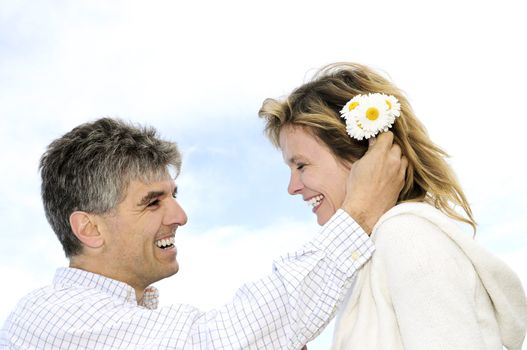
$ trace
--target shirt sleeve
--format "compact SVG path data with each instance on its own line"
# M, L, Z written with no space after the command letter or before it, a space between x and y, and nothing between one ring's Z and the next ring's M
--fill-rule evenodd
M246 284L240 288L232 302L219 309L205 313L199 323L197 332L193 336L193 344L198 348L231 349L285 349L298 350L322 331L332 318L350 286L355 273L371 256L374 250L373 242L357 223L344 211L339 209L323 228L315 239L295 252L284 256L274 262L272 274L258 281Z
M411 215L400 215L388 220L380 227L376 243L378 256L383 258L387 279L387 285L391 298L405 349L486 349L477 319L474 301L474 297L477 286L477 276L470 262L456 244L435 225L426 219Z

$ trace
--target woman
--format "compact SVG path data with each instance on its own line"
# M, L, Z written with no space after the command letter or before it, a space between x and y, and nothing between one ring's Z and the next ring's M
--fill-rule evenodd
M266 131L272 142L280 148L292 174L287 192L300 195L311 205L320 225L324 224L340 206L344 197L345 182L353 163L363 156L368 146L368 140L380 132L390 129L408 161L407 177L396 206L385 214L371 231L376 245L376 253L359 273L355 287L343 304L336 322L333 349L503 349L520 349L525 335L527 320L527 305L524 291L518 278L505 264L480 247L457 226L456 222L466 223L475 230L476 226L469 204L452 170L445 160L446 153L431 142L423 126L416 118L408 102L399 89L379 74L361 64L339 63L322 68L311 81L299 87L283 100L266 99L258 115L266 120Z

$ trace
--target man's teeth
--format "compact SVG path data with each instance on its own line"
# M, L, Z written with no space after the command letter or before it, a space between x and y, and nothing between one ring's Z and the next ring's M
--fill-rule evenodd
M324 197L323 195L318 195L312 198L307 201L308 205L315 207L321 202Z
M173 237L169 237L171 238L163 239L159 240L154 243L160 248L165 249L174 246L175 240L175 238Z

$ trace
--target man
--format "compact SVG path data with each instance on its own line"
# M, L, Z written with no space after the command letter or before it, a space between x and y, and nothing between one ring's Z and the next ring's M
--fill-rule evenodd
M392 146L392 135L388 133L378 138L366 156L354 165L349 185L355 188L348 193L343 206L323 228L315 240L296 252L276 261L272 274L256 282L247 284L239 290L232 303L206 313L186 304L157 308L158 292L151 284L178 272L175 242L176 231L187 222L187 216L176 200L177 188L174 179L180 171L181 157L175 144L158 138L154 129L134 126L119 120L104 118L77 127L51 143L41 160L42 196L46 215L70 262L69 268L59 268L52 284L31 293L22 299L5 324L0 337L0 348L16 349L299 349L318 334L334 315L335 309L349 288L355 271L369 258L374 249L367 233L380 216L392 206L402 185L406 161L396 146Z

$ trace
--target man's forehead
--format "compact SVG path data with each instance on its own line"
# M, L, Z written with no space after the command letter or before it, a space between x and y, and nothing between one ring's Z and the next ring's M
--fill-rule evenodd
M155 181L146 181L138 179L131 180L129 184L127 193L135 195L140 196L147 194L151 192L167 192L172 193L176 187L175 179L168 178L167 179Z

